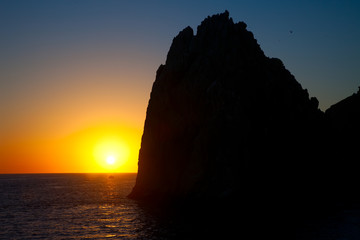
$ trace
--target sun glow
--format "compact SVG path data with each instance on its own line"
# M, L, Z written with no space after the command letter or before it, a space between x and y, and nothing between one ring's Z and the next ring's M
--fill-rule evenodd
M62 146L59 150L60 159L66 159L66 161L61 161L64 165L62 169L76 169L71 172L81 172L98 173L105 172L109 173L122 172L137 172L137 166L138 156L142 131L140 129L136 129L124 126L110 125L99 125L101 126L90 127L75 133L62 140L63 144L58 144ZM68 172L65 170L61 171L64 172Z
M126 142L118 137L108 137L104 139L100 139L98 143L95 145L94 152L94 157L98 164L104 169L108 171L115 171L127 162L129 158L129 148Z
M115 157L111 155L106 158L106 162L111 165L115 163L116 161Z

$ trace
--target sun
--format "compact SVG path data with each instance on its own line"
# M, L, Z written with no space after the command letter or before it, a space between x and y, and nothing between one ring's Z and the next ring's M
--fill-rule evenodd
M104 170L101 171L112 172L121 171L121 167L129 160L130 151L128 146L125 142L120 139L116 138L109 138L105 139L100 139L96 145L94 149L94 155L95 159L99 166Z
M111 165L115 164L116 160L116 159L113 155L109 155L108 157L107 155L106 162Z

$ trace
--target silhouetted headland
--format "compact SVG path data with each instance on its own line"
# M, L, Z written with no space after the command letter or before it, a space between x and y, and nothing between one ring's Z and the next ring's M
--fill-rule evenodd
M139 168L135 187L129 196L149 203L173 203L199 204L223 209L227 205L229 210L235 206L238 211L250 213L265 221L277 216L283 223L292 219L300 219L310 212L323 213L324 209L338 204L337 194L345 182L339 179L334 188L334 175L344 174L354 161L348 153L345 160L341 157L344 150L348 148L340 137L358 146L359 138L352 142L351 137L355 128L359 134L359 93L331 107L325 114L318 107L318 99L310 98L307 90L300 85L279 59L267 57L244 22L234 23L227 11L223 13L206 18L197 29L196 35L192 28L188 27L181 31L174 39L168 53L166 63L158 68L149 101L139 157ZM342 166L342 173L338 172L337 166Z
M338 200L341 204L360 207L360 197L356 190L360 181L360 177L358 165L359 159L360 137L360 86L359 91L351 96L333 105L325 111L325 114L328 125L329 144L326 150L329 159L333 165L332 170L331 182L336 190Z

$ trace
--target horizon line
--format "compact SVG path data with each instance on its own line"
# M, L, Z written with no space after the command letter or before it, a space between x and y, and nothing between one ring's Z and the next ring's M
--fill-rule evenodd
M38 172L40 173L35 172L31 173L23 172L24 173L18 172L20 173L0 173L0 175L8 175L15 174L13 175L20 174L136 174L139 172L42 172L44 173Z

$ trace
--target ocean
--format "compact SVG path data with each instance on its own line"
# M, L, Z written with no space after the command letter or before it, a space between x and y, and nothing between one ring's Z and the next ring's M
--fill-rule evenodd
M210 210L203 218L194 208L178 215L160 213L155 209L149 209L138 202L127 197L135 183L136 174L0 174L0 239L140 239L204 239L211 238L232 239L235 235L240 239L251 239L244 235L249 225L244 224L243 217L239 213L230 214L228 219L220 218ZM326 217L311 221L303 226L298 226L295 239L308 240L360 240L360 208L345 208ZM267 235L263 224L248 229L247 233ZM227 237L225 232L230 230ZM231 226L226 225L231 222Z
M166 239L173 238L175 233L166 221L161 221L140 206L137 202L126 197L130 192L135 183L136 174L8 174L2 174L0 178L0 239L122 239Z

